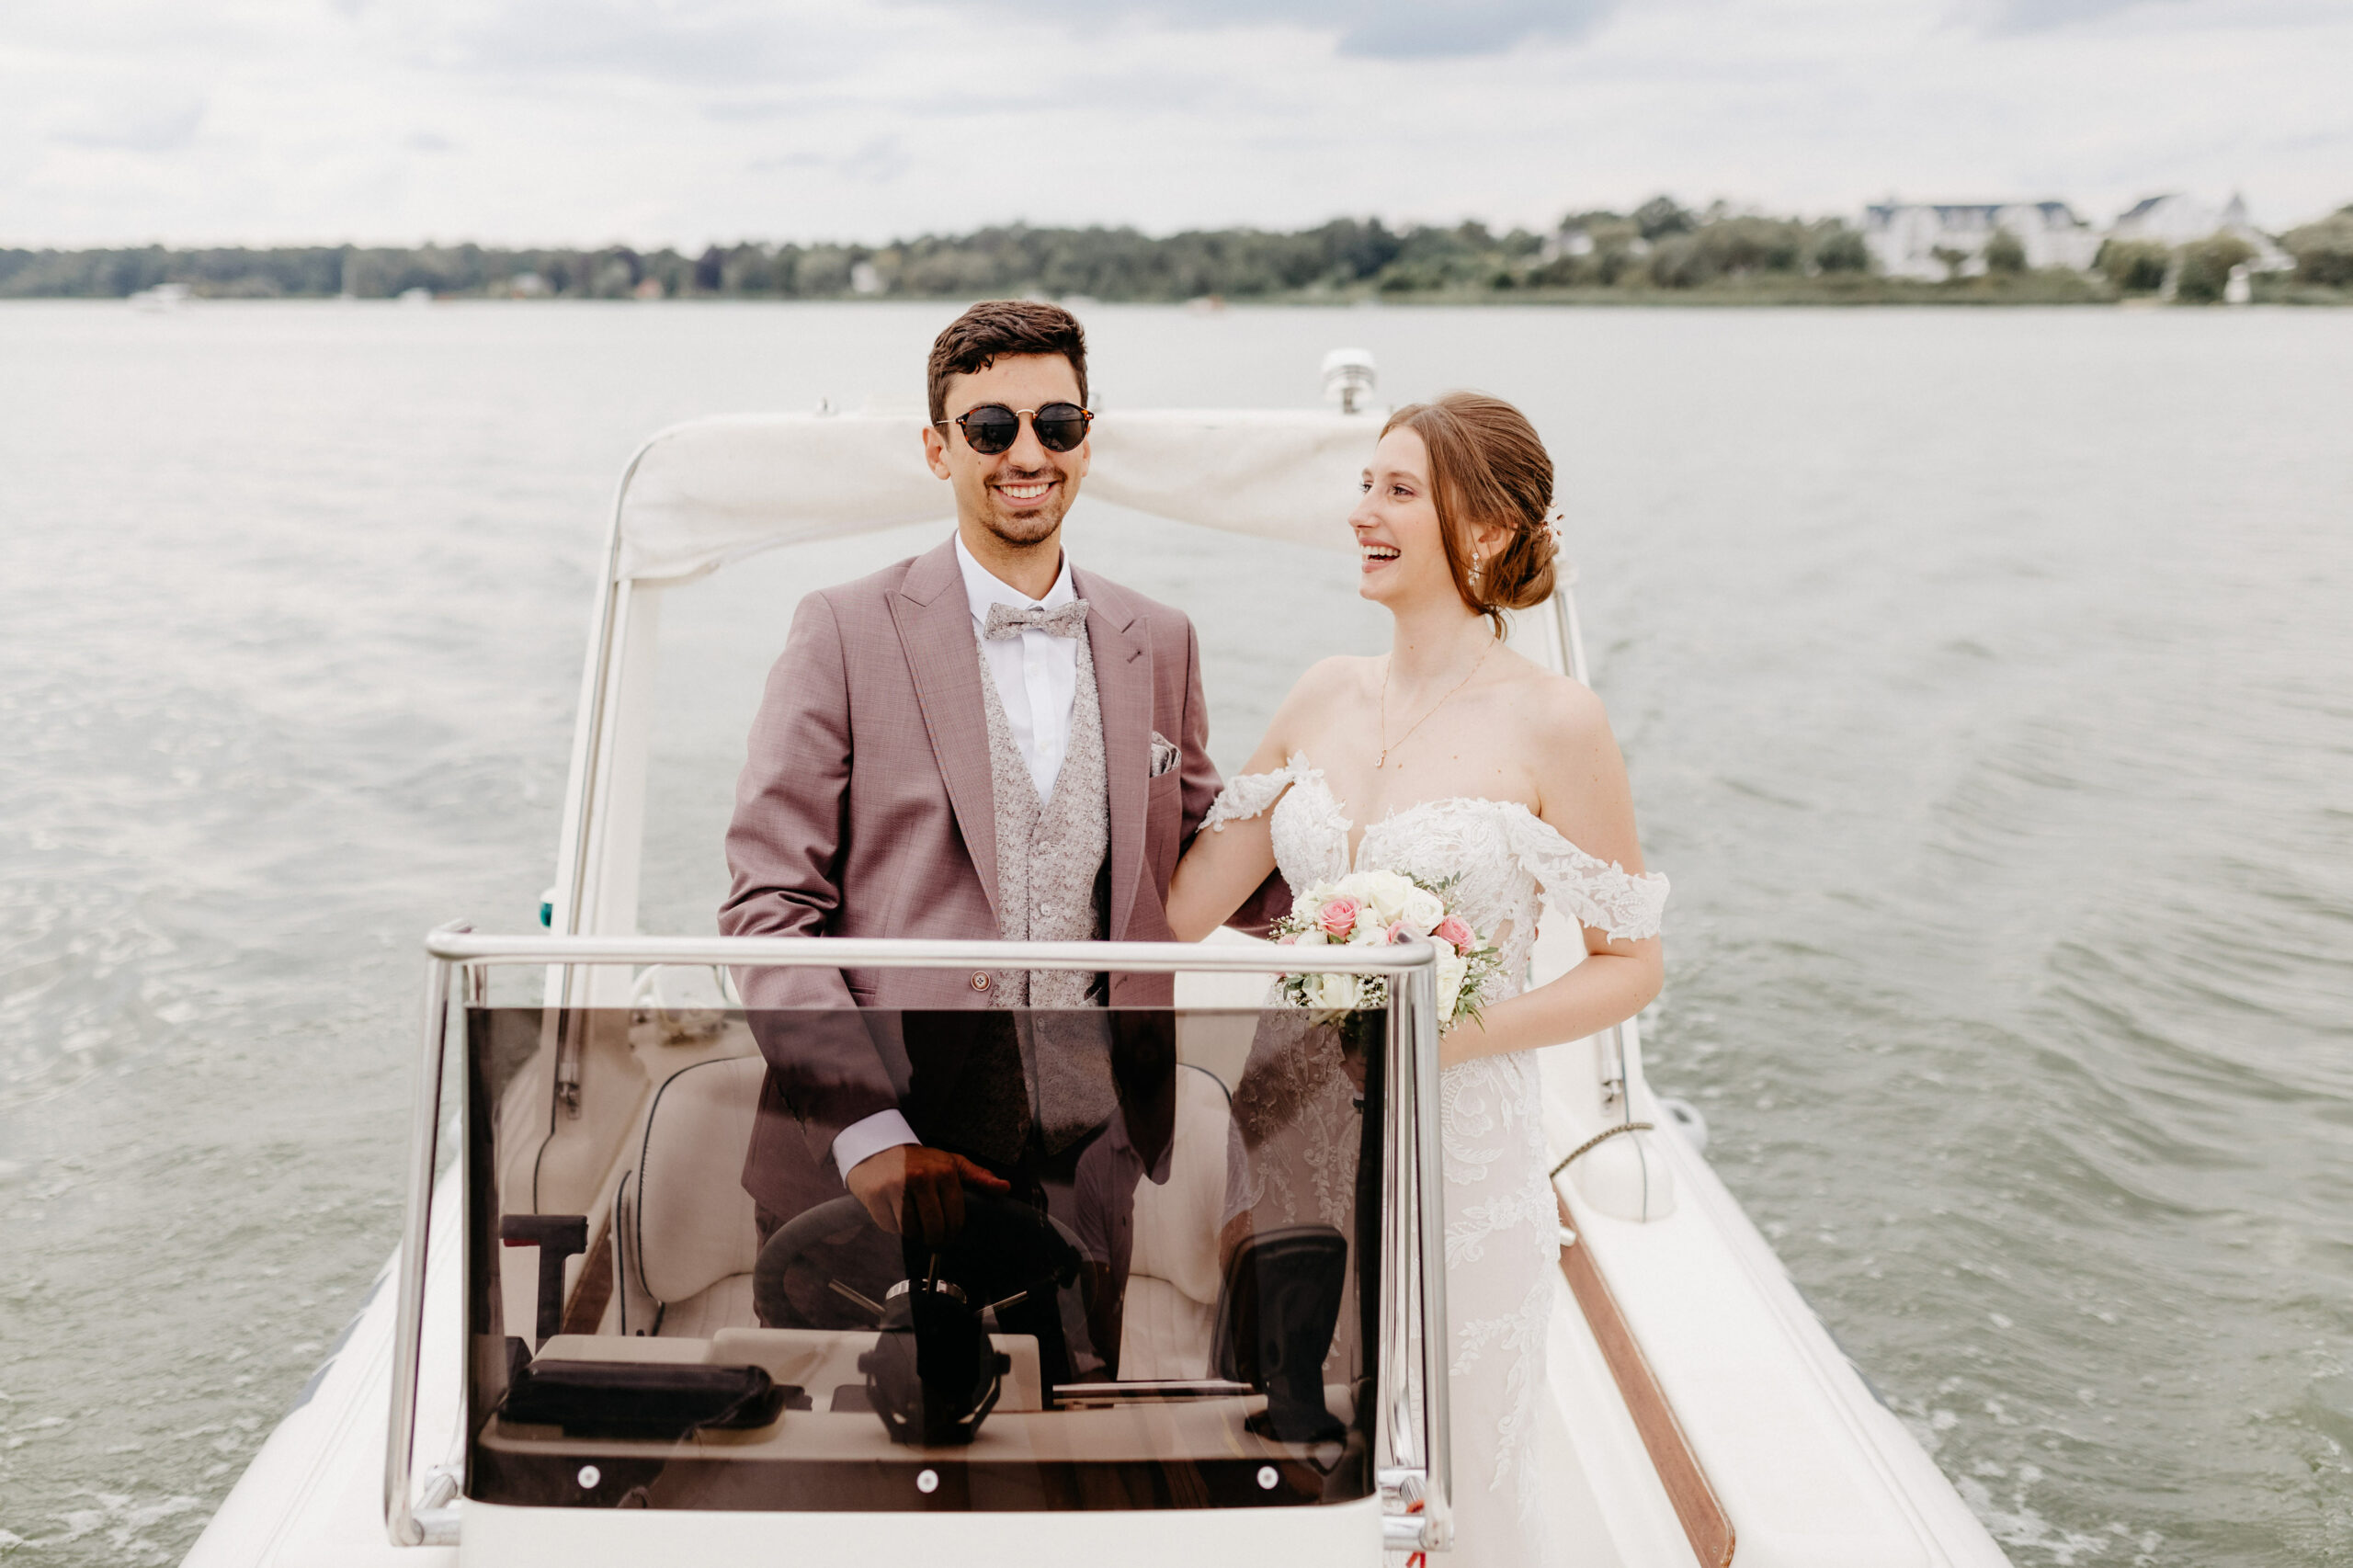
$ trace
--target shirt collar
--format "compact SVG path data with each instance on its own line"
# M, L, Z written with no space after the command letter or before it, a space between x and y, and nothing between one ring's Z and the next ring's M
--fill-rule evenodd
M1063 553L1056 579L1042 600L1034 600L992 574L970 551L959 533L953 542L971 612L975 620L984 624L989 606L1001 603L1018 609L1039 606L1051 609L1076 600L1067 552Z

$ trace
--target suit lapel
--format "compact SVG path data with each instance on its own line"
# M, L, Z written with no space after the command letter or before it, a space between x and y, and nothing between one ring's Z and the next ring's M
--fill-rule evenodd
M1125 596L1112 585L1073 568L1073 589L1090 605L1087 630L1097 689L1103 738L1108 824L1109 903L1106 934L1110 940L1122 940L1142 875L1154 697L1153 662L1138 619Z
M913 677L921 711L959 826L994 915L998 897L995 803L979 657L968 604L952 540L913 562L890 604Z

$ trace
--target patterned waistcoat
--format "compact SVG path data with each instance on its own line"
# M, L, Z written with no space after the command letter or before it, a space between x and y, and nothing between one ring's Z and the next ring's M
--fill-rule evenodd
M1108 791L1099 699L1088 642L1075 639L1075 685L1067 747L1050 798L1040 801L1030 769L1017 747L993 675L982 658L983 690L991 756L997 863L996 907L1000 937L1006 940L1098 940L1106 935L1106 867L1108 845ZM1028 1103L1017 1112L1025 1135L1031 1121L1047 1153L1056 1153L1109 1118L1117 1105L1109 1064L1108 1020L1099 1013L1025 1015L1016 1031ZM993 973L991 997L1001 1007L1054 1009L1099 1008L1096 974L1085 971L1010 971ZM994 1109L995 1135L985 1142L1002 1144L1008 1135L1004 1107Z

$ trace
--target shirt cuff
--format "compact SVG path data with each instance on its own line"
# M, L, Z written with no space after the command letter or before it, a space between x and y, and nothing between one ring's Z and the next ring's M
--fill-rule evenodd
M838 1173L845 1178L850 1171L869 1158L890 1148L921 1143L900 1111L894 1108L875 1113L849 1126L838 1134L831 1146Z

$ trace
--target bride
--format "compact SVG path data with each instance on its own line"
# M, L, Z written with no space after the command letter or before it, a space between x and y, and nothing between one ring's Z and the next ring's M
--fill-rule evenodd
M1543 669L1503 645L1504 612L1544 603L1553 585L1552 463L1525 416L1503 400L1463 392L1397 411L1382 432L1349 522L1359 551L1359 593L1391 610L1395 629L1386 657L1331 657L1310 668L1285 700L1248 767L1218 798L1174 878L1166 913L1179 938L1208 936L1277 868L1295 892L1357 869L1389 869L1451 886L1449 901L1503 956L1479 1009L1442 1037L1440 1103L1449 1313L1456 1562L1489 1568L1530 1568L1552 1560L1545 1536L1539 1407L1545 1383L1545 1341L1557 1278L1557 1214L1546 1171L1535 1048L1585 1037L1635 1015L1660 989L1663 876L1643 874L1629 786L1601 702L1583 685ZM1302 1220L1299 1184L1251 1165L1252 1118L1313 1119L1316 1098L1348 1093L1340 1073L1301 1069L1289 1095L1244 1080L1234 1097L1240 1141L1228 1209L1256 1209L1259 1225ZM1560 979L1520 992L1543 899L1580 921L1587 957ZM1284 1076L1284 1068L1253 1059L1262 1076Z

